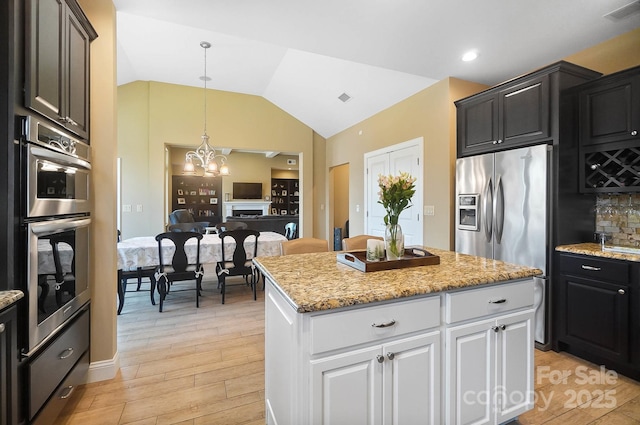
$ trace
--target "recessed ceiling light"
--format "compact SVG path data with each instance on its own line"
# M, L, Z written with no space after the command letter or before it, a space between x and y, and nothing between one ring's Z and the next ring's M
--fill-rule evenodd
M466 52L462 57L462 60L466 62L475 60L478 56L478 52L474 50Z

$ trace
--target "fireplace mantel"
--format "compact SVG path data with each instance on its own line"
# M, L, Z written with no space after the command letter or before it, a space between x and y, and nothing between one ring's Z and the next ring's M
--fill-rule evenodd
M228 201L224 202L225 212L225 217L233 216L233 210L261 210L263 215L269 215L269 207L271 203L270 201L254 200L238 200L236 201Z

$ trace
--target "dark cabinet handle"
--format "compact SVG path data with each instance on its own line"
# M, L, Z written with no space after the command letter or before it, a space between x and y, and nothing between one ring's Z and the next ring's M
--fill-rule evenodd
M506 302L507 300L504 298L496 300L489 300L488 302L492 304L501 304Z

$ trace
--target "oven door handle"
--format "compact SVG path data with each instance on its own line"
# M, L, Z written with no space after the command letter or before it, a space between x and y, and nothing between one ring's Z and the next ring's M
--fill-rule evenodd
M73 229L90 226L91 218L85 217L87 218L73 218L39 222L30 224L31 230L34 234L39 236L42 235L53 234Z
M66 154L59 153L51 150L32 145L30 148L32 155L46 160L50 160L58 164L68 166L78 167L87 170L91 170L91 164L88 162L77 157Z

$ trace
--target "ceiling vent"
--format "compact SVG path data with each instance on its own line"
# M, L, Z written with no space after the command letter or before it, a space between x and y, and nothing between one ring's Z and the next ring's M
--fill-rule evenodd
M612 11L603 16L607 18L615 21L624 19L640 11L640 0L636 0L626 5Z
M343 102L346 102L350 100L351 98L348 94L344 93L337 97Z

